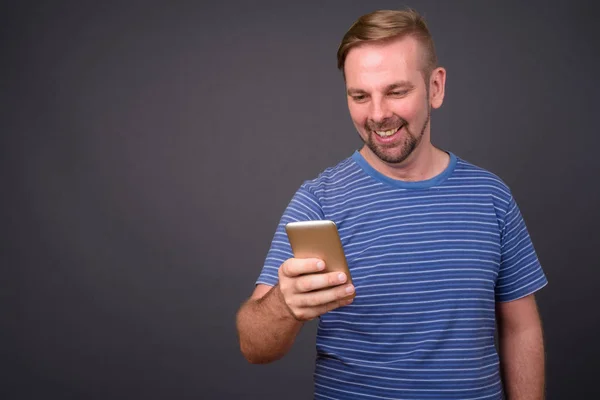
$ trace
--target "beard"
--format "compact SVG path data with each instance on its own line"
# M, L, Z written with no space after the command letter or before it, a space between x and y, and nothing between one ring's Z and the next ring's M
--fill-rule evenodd
M412 130L407 121L395 114L391 117L377 123L367 120L364 127L368 134L366 141L359 135L364 143L378 158L387 163L394 164L402 163L410 156L420 143L427 127L430 121L430 114L431 108L428 106L427 117L422 127L416 130ZM406 132L400 143L394 143L387 145L382 145L377 143L374 138L375 130L380 131L384 131L400 125L399 131L405 128ZM399 148L399 151L392 151Z

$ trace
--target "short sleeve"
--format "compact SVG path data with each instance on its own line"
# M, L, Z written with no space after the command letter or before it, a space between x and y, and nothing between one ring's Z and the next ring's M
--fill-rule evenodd
M318 199L302 185L297 191L289 203L280 220L277 227L268 252L266 258L263 268L255 284L265 284L273 287L278 281L278 270L282 263L288 259L293 257L293 255L285 229L285 225L290 222L313 220L319 220L323 219L323 213Z
M495 289L495 297L497 302L508 302L524 297L537 291L545 286L548 282L541 266L520 210L513 197L511 195L501 234L501 261Z

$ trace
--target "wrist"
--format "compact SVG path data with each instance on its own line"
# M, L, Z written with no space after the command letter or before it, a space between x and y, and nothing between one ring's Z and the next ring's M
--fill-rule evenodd
M292 310L288 305L278 283L271 289L271 296L276 301L270 302L271 310L277 317L279 319L292 321L297 323L301 323L304 321L299 320L295 315Z

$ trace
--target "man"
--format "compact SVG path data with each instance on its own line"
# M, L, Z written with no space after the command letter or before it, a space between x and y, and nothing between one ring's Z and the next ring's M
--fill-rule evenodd
M500 399L505 393L509 399L542 399L544 387L544 356L541 325L533 294L547 283L521 215L508 187L496 176L432 145L430 138L430 111L443 105L446 71L437 65L433 42L424 20L414 11L379 11L361 17L345 35L338 51L338 65L345 77L349 112L364 146L348 158L304 184L297 191L281 219L254 292L238 311L237 323L242 353L251 363L267 363L283 357L290 348L304 321L319 317L314 397L328 399ZM286 223L310 219L334 220L338 227L354 285L341 273L323 273L322 259L294 259L284 228ZM499 355L495 346L496 322L498 327ZM348 294L355 292L355 299L347 300Z

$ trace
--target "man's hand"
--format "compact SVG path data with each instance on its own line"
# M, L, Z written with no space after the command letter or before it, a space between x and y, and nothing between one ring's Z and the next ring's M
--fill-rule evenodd
M347 280L346 274L339 272L322 273L325 268L325 263L319 259L298 259L292 258L285 261L281 266L278 273L279 277L278 291L284 303L293 317L300 322L310 320L339 307L352 303L354 295L354 288L351 284L343 285Z
M289 351L304 322L337 308L351 303L354 296L354 287L347 283L348 277L342 272L325 272L325 263L318 259L296 259L292 258L285 261L278 270L279 283L273 287L263 284L258 284L251 298L242 305L237 315L237 325L241 351L250 363L268 363L281 358Z

